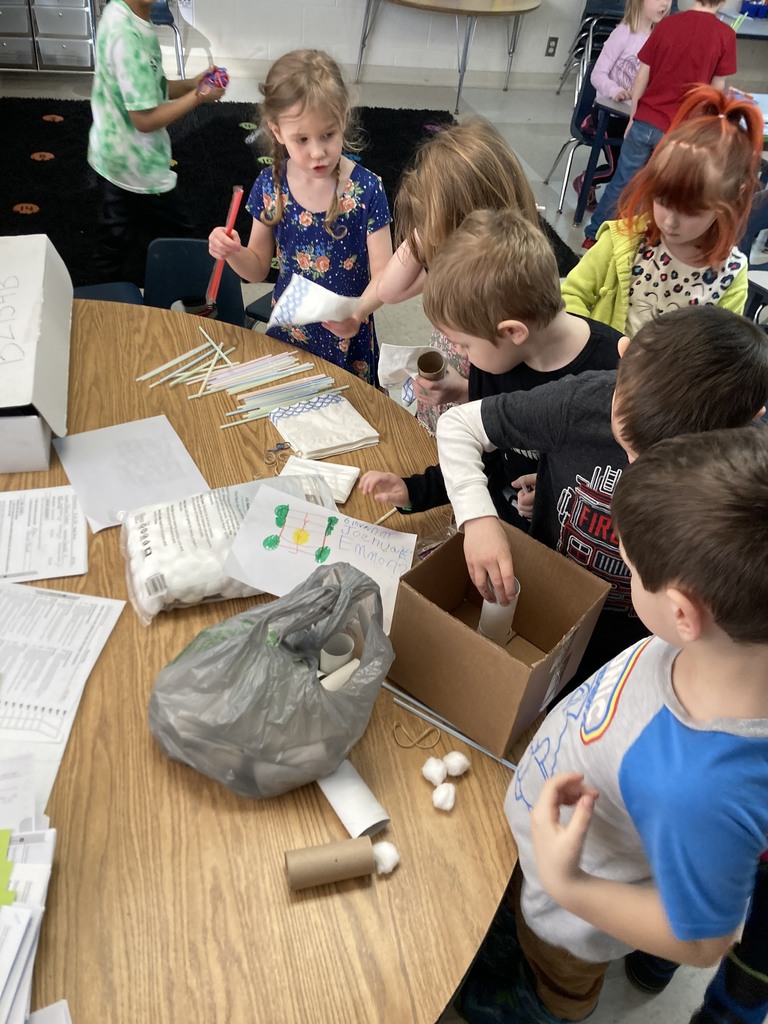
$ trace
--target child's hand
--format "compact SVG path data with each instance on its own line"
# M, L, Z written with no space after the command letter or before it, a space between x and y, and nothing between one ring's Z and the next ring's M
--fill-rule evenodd
M224 88L218 88L210 86L205 83L198 87L196 93L199 104L216 102L224 96L225 92Z
M515 480L511 481L510 486L518 491L517 498L516 498L518 510L521 516L530 519L532 518L535 499L536 477L536 473L522 475Z
M531 836L536 865L544 890L558 902L563 902L564 888L581 876L580 860L586 836L591 820L595 801L598 797L598 791L584 783L584 776L577 773L558 773L546 782L531 813ZM560 822L560 806L574 807L573 813L567 825Z
M238 232L233 228L231 236L227 235L225 227L215 227L209 235L209 254L216 259L226 259L238 253L242 247Z
M404 480L392 473L375 471L369 471L364 473L359 482L358 487L363 494L373 494L375 502L387 503L400 507L408 506L409 496Z
M626 89L620 89L616 95L615 94L614 100L619 101L626 101L630 100L631 96L631 92Z
M508 540L499 520L492 516L486 516L464 522L464 552L469 572L473 582L484 599L506 606L515 594L514 566Z
M445 376L440 380L428 380L419 376L413 377L414 392L418 400L430 405L459 404L466 403L468 398L468 381L457 372L452 366L447 365Z
M353 316L341 321L323 321L321 325L341 339L349 339L354 337L357 333L360 327L361 322L357 317Z

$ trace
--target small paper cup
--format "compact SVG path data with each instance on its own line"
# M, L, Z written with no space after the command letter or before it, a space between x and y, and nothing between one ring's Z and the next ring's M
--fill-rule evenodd
M446 370L446 362L442 354L436 350L423 353L418 357L417 363L418 373L420 377L429 380L441 380L445 376Z
M339 633L330 637L320 653L320 669L323 673L328 674L333 672L347 664L353 658L354 642L353 637L346 633Z

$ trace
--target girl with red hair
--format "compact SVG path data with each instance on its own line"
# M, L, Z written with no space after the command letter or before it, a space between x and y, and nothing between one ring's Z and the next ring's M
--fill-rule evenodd
M568 312L589 316L633 336L652 316L687 305L715 304L741 314L746 303L748 260L735 246L745 228L756 183L763 138L763 119L758 107L749 99L728 96L709 86L697 86L688 93L668 133L656 149L647 165L633 177L620 196L617 220L603 223L595 243L563 282L563 294Z

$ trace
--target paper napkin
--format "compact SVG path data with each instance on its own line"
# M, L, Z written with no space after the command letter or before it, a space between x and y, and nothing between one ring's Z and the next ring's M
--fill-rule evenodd
M289 283L273 307L267 327L286 325L299 326L328 320L341 321L355 314L359 301L359 297L342 296L306 278L292 273Z
M342 395L318 395L306 401L274 410L269 417L283 438L299 456L310 459L320 459L345 452L378 444L380 435L355 409Z
M347 500L360 473L360 468L336 463L321 462L294 456L290 456L283 467L280 476L303 475L308 473L322 476L328 484L335 501L342 504Z

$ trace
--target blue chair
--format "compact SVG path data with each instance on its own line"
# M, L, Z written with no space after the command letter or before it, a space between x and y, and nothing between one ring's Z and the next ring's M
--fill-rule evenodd
M183 43L180 30L171 11L168 0L158 0L152 4L150 12L150 20L154 25L170 27L173 31L178 74L181 79L185 79Z
M556 93L559 95L567 79L574 68L578 69L576 88L577 95L580 90L584 74L585 65L596 57L606 39L623 18L625 5L623 0L586 0L582 13L581 22L565 60L564 69Z
M557 211L561 213L563 209L568 182L569 182L574 153L579 146L594 148L596 138L585 133L582 127L583 122L592 111L595 101L596 91L591 82L591 74L595 62L591 61L586 66L583 79L571 120L569 139L564 143L543 182L548 184L560 161L567 151L568 155ZM621 145L623 138L607 137L604 142L603 149L607 162L609 159L609 146ZM585 180L582 188L589 188L592 183Z
M268 292L252 302L247 306L245 312L250 319L256 322L268 323L271 315L273 292Z
M148 247L145 274L144 305L168 309L180 299L186 305L202 304L215 260L209 255L207 239L161 238L152 241ZM240 279L230 266L225 264L216 301L218 320L240 327L245 326L245 313Z
M74 288L74 298L90 300L110 301L131 304L143 305L144 301L141 291L136 285L130 282L116 282L99 284Z

